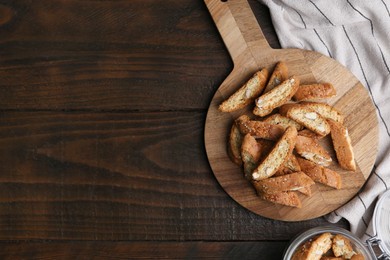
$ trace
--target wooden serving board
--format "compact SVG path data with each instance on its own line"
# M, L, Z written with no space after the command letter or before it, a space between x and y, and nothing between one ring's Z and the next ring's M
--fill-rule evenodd
M222 187L233 199L244 207L264 217L287 221L297 221L310 219L322 216L338 208L355 196L370 175L377 154L378 144L378 123L375 108L367 91L355 76L346 68L334 60L321 54L311 51L296 49L272 49L267 42L249 5L246 0L204 0L228 50L234 63L234 68L215 93L208 111L205 127L205 143L208 159L215 176ZM266 66L271 73L275 64L281 60L285 61L289 69L289 74L299 76L301 83L328 82L333 84L337 91L337 96L327 100L328 104L332 105L344 114L346 118L344 123L348 129L354 150L357 167L356 172L343 171L338 165L336 157L332 151L332 146L328 137L323 140L323 145L330 151L335 162L329 167L342 175L343 187L339 191L321 184L312 185L313 196L309 197L299 194L303 206L299 209L270 203L259 198L251 184L244 179L242 169L231 161L227 153L227 142L232 122L239 116L245 113L250 114L253 106L231 113L223 113L218 110L218 105L245 83L254 72Z

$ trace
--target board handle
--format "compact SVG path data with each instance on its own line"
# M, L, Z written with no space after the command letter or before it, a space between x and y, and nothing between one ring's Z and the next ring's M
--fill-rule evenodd
M229 52L230 55L234 61L238 60L241 55L251 52L251 46L255 46L259 47L263 50L272 49L267 41L247 0L205 0L205 3Z

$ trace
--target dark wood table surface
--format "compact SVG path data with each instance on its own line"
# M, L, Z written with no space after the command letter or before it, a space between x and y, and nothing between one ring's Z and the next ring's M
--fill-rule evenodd
M228 196L218 183L208 163L204 143L204 126L207 109L215 91L232 69L232 62L204 2L200 0L113 0L98 1L86 0L0 0L0 241L0 259L191 259L281 259L284 249L296 234L312 227L329 224L324 218L295 222L282 222L261 217L243 208ZM254 0L249 0L250 4L272 48L280 48L267 8ZM336 225L348 228L348 223L342 221Z

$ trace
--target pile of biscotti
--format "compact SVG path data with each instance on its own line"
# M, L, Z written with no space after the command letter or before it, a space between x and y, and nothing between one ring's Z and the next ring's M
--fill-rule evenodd
M291 260L314 259L339 259L364 260L364 256L360 253L355 252L353 246L351 242L346 236L339 234L334 235L328 232L326 232L308 240L299 246L292 256Z
M243 167L244 176L252 183L259 196L265 200L284 205L301 208L302 204L297 193L301 193L311 197L311 184L320 183L339 190L342 186L342 180L339 173L326 167L332 163L332 158L327 150L321 144L320 139L330 135L338 163L342 169L352 171L356 170L353 150L347 128L343 125L344 116L332 106L325 103L326 99L336 95L336 90L332 84L326 83L300 84L300 79L295 76L289 77L287 65L282 60L275 65L271 75L265 67L257 72L242 86L228 98L220 104L218 109L222 112L229 112L238 111L248 106L254 106L251 114L244 113L235 120L231 128L228 144L228 152L232 161Z

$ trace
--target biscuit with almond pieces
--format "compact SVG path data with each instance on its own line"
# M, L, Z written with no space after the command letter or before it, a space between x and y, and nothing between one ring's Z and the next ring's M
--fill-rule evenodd
M237 123L238 126L241 132L241 133L245 134L249 133L250 134L256 138L262 138L268 140L278 140L284 133L284 128L278 125L275 125L267 122L252 120L248 120L250 121L242 121Z
M330 124L332 143L333 141L333 146L336 153L337 160L342 168L347 170L354 171L356 170L356 166L355 162L353 149L350 137L347 128L343 124L336 122L332 120L328 120L329 126Z
M291 259L294 260L320 260L323 255L328 252L332 246L332 239L333 235L331 233L327 232L322 234L317 237L310 240L301 245L293 255Z
M316 100L329 98L335 96L337 92L333 85L329 83L316 83L312 84L304 84L300 85L298 89L292 98L296 101L311 100Z
M263 117L269 114L276 108L284 104L289 101L299 87L299 79L295 76L293 76L283 82L268 92L262 95L256 99L255 104L256 105L253 110L253 114Z
M268 122L274 124L282 126L285 130L289 126L294 126L298 131L303 130L303 126L298 123L290 118L280 115L282 114L277 113L270 116L268 116L265 120L264 118L264 122Z
M331 156L329 154L326 149L322 147L318 141L312 138L298 135L295 147L295 151L301 156L306 159L311 161L322 166L328 166L331 164L332 160Z
M317 134L318 134L322 136L326 136L330 131L330 127L326 119L313 110L307 107L302 106L297 104L295 104L288 107L287 108L285 112L286 116L290 118L309 129Z
M264 93L265 93L269 91L281 83L288 78L288 68L285 62L281 61L276 64L274 69L271 75L266 87L265 86Z
M276 177L269 178L258 181L254 181L252 182L256 190L261 193L266 193L273 194L278 193L284 191L293 191L298 190L302 188L311 186L311 185L315 184L314 181L303 172L295 172L293 173L284 175Z
M325 103L315 102L299 102L300 105L308 107L313 110L319 114L324 118L333 120L337 122L343 123L344 119L344 115L334 107Z
M277 171L283 164L288 158L290 156L295 145L297 135L297 131L295 127L289 127L285 132L282 137L278 140L274 147L271 151L253 172L252 175L253 180L260 180L265 179L270 177L277 172Z
M280 204L286 206L294 207L298 208L302 208L302 204L301 201L298 196L294 191L288 191L284 192L280 192L275 194L271 194L263 193L258 194L261 198L265 200L276 204Z
M342 180L340 174L332 170L314 163L308 160L301 158L298 157L297 159L300 165L302 171L306 174L316 182L321 183L328 186L333 188L340 189L342 188Z
M262 152L262 148L261 143L257 142L255 138L249 134L246 134L243 139L242 141L241 152L241 156L243 164L244 171L244 175L246 179L251 180L251 175L253 171L257 166L259 162Z
M334 236L332 244L332 250L335 256L338 257L342 256L343 257L346 259L351 259L352 256L356 254L356 253L353 249L352 245L349 239L344 236L340 234L338 234Z
M263 91L267 82L268 77L269 73L267 69L265 68L255 73L242 87L241 87L235 92L227 99L221 103L218 109L222 112L232 112L243 108L253 102Z

